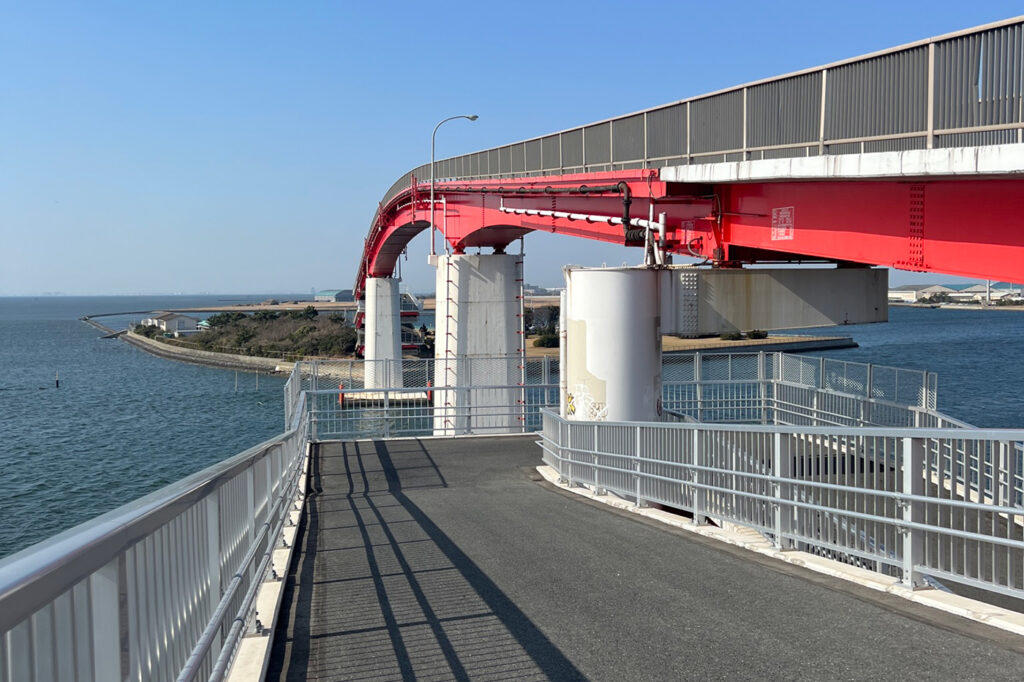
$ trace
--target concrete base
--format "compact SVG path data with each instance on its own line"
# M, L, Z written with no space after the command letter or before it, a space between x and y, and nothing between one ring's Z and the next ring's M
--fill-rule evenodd
M434 435L459 435L469 433L505 433L522 429L521 414L520 323L521 256L508 254L438 256L437 263L435 328ZM498 388L468 388L472 386L489 386Z
M662 270L661 320L663 333L684 336L716 335L724 332L791 329L887 321L888 270L877 268L812 269L808 268L718 269L677 266Z
M366 388L402 387L402 355L399 286L400 279L372 277L366 280L365 342L364 350L365 366L364 384Z

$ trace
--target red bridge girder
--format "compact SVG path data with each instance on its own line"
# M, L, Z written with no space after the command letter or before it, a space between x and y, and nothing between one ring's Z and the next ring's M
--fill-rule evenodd
M623 198L620 192L525 194L521 191L560 190L627 183L631 196L630 217L647 219L653 201L654 215L666 213L666 249L672 253L703 257L719 265L774 261L820 260L855 263L1024 283L1024 178L996 177L751 182L704 185L662 182L653 168L573 175L436 183L435 220L439 231L446 225L447 239L456 253L475 246L500 249L529 231L543 231L626 245L622 226L567 218L506 213L500 207L622 217ZM416 234L430 226L429 184L415 183L380 208L367 239L355 287L356 298L361 297L366 276L390 276L403 249ZM443 212L440 202L442 195L448 208Z

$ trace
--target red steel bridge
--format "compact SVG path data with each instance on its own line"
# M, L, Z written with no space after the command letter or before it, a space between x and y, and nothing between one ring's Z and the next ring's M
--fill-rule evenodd
M371 224L355 286L356 298L362 296L366 277L390 277L408 241L433 223L455 254L476 246L500 251L527 232L542 231L641 247L648 238L666 253L702 259L719 267L739 267L747 263L812 261L868 265L1024 282L1024 114L1024 16L736 87L564 131L436 162L436 200L432 210L429 199L429 164L404 174L387 192Z

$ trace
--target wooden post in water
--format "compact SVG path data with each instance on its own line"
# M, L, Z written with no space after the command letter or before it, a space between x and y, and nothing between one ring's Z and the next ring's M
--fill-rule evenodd
M55 388L59 389L60 385L59 376L59 370L58 370L56 371L55 372Z

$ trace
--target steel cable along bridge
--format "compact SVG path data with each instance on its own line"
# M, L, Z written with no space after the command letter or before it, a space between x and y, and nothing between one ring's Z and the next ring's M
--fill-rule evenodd
M476 246L500 249L532 230L625 244L642 243L601 218L622 218L624 193L629 190L628 216L646 221L665 213L664 249L671 253L700 256L722 266L761 261L823 260L1016 281L1024 276L1024 163L1019 145L1024 127L1024 21L1021 17L696 97L531 139L438 161L435 224L444 231L455 254ZM429 165L419 166L399 178L385 194L371 224L354 289L359 299L367 277L389 277L407 242L430 225Z
M210 680L331 676L531 676L564 679L652 676L885 674L898 667L937 677L968 659L979 678L1017 674L1022 658L1005 647L909 619L837 589L767 574L748 556L731 556L556 497L517 474L542 462L562 481L613 494L637 508L656 503L688 515L695 524L735 524L769 547L856 567L893 592L942 583L983 598L985 622L1020 633L1019 615L1001 616L993 605L1024 600L1024 430L978 429L937 411L937 379L932 373L773 353L652 355L660 420L568 417L564 405L570 355L534 361L506 352L490 357L472 351L472 332L451 324L453 347L433 358L297 363L284 388L284 433L208 469L0 561L0 680ZM404 175L386 194L368 235L356 288L390 276L405 245L433 219L456 255L475 245L502 252L513 240L537 230L639 246L659 266L671 254L695 255L729 271L747 262L832 261L847 269L866 264L1022 281L1024 19L1019 18L440 162L438 202L431 208L424 189L425 166ZM449 261L438 276L451 286L437 317L470 321L493 292L470 291L480 261ZM396 288L366 298L368 319L400 320ZM522 310L507 284L521 274L521 259L492 270L504 279L503 312ZM390 438L535 432L539 435L473 441ZM399 324L384 326L400 350Z

